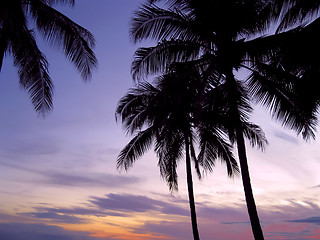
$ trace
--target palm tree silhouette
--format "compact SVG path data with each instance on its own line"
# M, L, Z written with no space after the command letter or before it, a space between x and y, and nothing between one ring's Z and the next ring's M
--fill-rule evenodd
M214 80L216 87L223 85L225 90L225 98L230 119L228 130L230 140L237 143L238 154L247 206L253 233L256 240L264 239L257 212L252 190L247 161L246 150L244 135L247 136L243 123L247 121L251 110L249 106L246 86L240 84L239 80L236 79L233 71L245 67L253 71L253 66L257 60L260 52L254 49L254 45L249 43L251 40L244 41L248 38L254 38L256 34L263 31L267 28L270 18L270 12L273 6L270 2L262 1L219 1L169 0L169 9L163 9L152 4L158 1L152 1L148 4L143 5L135 14L132 22L131 35L136 42L147 39L159 41L155 47L141 48L137 50L132 66L133 77L138 80L152 74L165 71L170 68L173 63L177 62L196 61L205 66L204 78ZM260 131L260 143L266 142ZM245 103L245 112L242 104Z
M205 170L211 171L215 163L215 161L218 157L226 163L229 176L232 176L239 171L236 161L233 156L231 146L226 142L220 129L216 127L213 123L207 124L207 119L201 120L206 114L202 112L205 104L202 100L201 84L199 84L199 74L196 69L189 66L179 65L168 73L158 78L155 85L145 82L139 83L137 87L131 89L119 102L116 112L116 116L121 118L122 122L128 133L134 136L132 140L125 146L119 155L117 162L117 166L126 170L154 144L154 149L159 160L158 163L161 175L167 182L170 190L178 190L178 177L176 169L181 159L185 154L187 181L189 201L193 234L195 240L199 239L193 189L193 184L191 166L191 158L193 161L199 178L201 177L199 163L199 161ZM197 139L199 142L199 160L196 156L195 143Z
M18 72L21 86L28 91L35 109L39 113L44 114L52 108L52 81L48 72L48 63L45 57L38 47L34 35L34 31L30 29L29 22L30 18L34 20L37 28L45 37L51 43L62 47L67 58L74 63L80 72L82 77L86 80L90 78L93 70L97 63L95 55L91 48L94 47L94 38L91 33L68 18L53 8L51 5L58 3L73 5L75 0L2 0L0 4L0 71L4 57L7 53L12 56L14 61L14 65L18 67Z

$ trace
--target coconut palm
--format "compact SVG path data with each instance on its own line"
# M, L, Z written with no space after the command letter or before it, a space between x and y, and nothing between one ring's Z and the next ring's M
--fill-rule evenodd
M237 164L233 156L231 146L225 141L222 131L211 122L210 125L203 121L202 117L206 115L202 110L204 106L202 99L201 84L199 84L199 74L188 66L176 66L174 70L158 78L155 86L146 82L142 82L132 89L120 100L116 112L116 116L120 117L124 126L129 134L134 135L133 139L125 146L119 155L117 162L117 166L126 170L154 144L154 151L156 152L161 175L167 182L170 190L178 190L178 176L176 171L178 164L183 156L185 156L188 192L193 234L195 240L199 239L194 199L192 173L191 168L191 159L193 160L199 179L201 176L198 162L200 162L204 169L211 171L218 157L227 164L228 175L231 176L238 172ZM199 159L196 158L196 154L195 143L198 139L199 145Z
M170 5L168 9L163 9L152 4L145 4L135 13L131 30L131 36L136 42L147 39L159 41L156 46L138 49L132 67L133 78L139 79L154 73L165 72L174 62L183 62L193 60L200 62L207 68L204 78L214 82L216 87L223 86L227 108L230 119L228 130L230 140L237 142L239 160L250 221L255 239L264 239L253 196L248 167L244 137L246 134L243 122L248 119L251 109L247 102L246 87L236 79L233 71L244 66L252 70L257 56L253 54L253 46L247 43L246 39L253 38L257 33L265 30L269 23L271 3L264 1L210 1L177 0L169 1Z
M34 19L37 30L44 35L48 42L63 48L65 55L78 69L85 80L90 78L94 67L96 66L96 58L92 48L94 45L94 39L91 33L71 20L67 17L53 8L52 5L58 3L73 5L75 0L2 0L0 3L0 71L4 56L9 55L13 57L14 65L18 67L18 72L21 86L29 92L32 102L36 111L43 114L52 108L52 82L48 72L48 63L45 57L38 47L35 37L35 33L31 28L34 26L29 22Z
M163 72L170 68L172 63L195 60L207 65L206 77L225 87L225 94L231 119L229 131L230 139L237 143L239 160L250 221L255 239L264 239L258 216L252 192L245 148L243 123L243 116L241 101L250 97L242 94L248 90L258 102L263 103L272 113L284 125L296 130L306 139L314 136L314 130L317 123L317 112L319 104L319 95L312 86L316 86L316 79L319 73L318 48L318 41L319 21L317 17L319 10L319 3L315 1L291 0L257 1L218 1L172 0L162 1L169 4L169 9L163 9L151 4L159 1L149 0L150 4L143 5L134 17L131 32L132 38L136 41L151 39L158 41L157 46L138 49L132 67L133 78L139 79L154 73ZM252 72L243 86L234 76L234 70L244 68ZM266 37L261 35L272 22L274 26L276 21L280 22L276 34ZM241 84L243 91L239 88Z

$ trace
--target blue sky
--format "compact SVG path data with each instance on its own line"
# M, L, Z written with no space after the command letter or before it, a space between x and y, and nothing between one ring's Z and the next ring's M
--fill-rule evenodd
M84 83L73 65L65 59L60 50L49 46L38 36L39 44L50 62L50 73L54 83L54 108L45 119L38 117L33 109L26 92L19 87L17 74L10 57L6 57L0 76L0 169L1 173L0 190L0 239L12 240L29 239L89 240L164 239L186 240L192 238L188 207L184 165L179 168L179 192L170 194L165 182L161 179L154 154L150 152L137 162L128 173L116 171L116 158L121 149L129 141L120 125L116 123L114 113L117 102L133 84L130 75L130 66L136 47L129 38L130 17L141 1L129 0L97 0L93 1L77 0L74 8L63 6L57 8L72 19L92 32L96 39L96 52L99 65L90 82ZM293 132L283 129L260 107L256 107L252 121L262 126L270 143L264 152L248 148L248 155L254 193L266 239L278 240L282 239L301 240L319 237L320 212L319 207L320 176L318 172L320 165L320 150L318 141L305 142ZM195 193L201 239L234 239L243 240L252 239L246 210L240 176L228 179L224 165L218 164L215 171L200 181L195 180Z

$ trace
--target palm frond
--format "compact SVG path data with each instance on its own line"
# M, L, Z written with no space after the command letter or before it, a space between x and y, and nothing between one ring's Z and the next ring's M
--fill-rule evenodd
M316 115L319 104L318 95L306 96L307 91L301 92L302 86L298 84L302 81L302 79L273 66L263 65L259 65L259 72L254 72L249 79L248 85L256 101L267 107L267 108L271 113L273 117L280 121L283 125L295 130L299 133L306 139L312 137L313 139L315 135L314 133L317 122L317 118Z
M2 65L3 58L7 52L8 53L12 52L11 45L11 38L13 38L13 41L17 39L17 35L19 31L24 31L24 29L27 29L27 20L25 15L23 6L17 1L1 1L0 6L0 55L1 59L0 70Z
M158 105L153 104L157 97L158 90L151 84L147 82L141 82L137 87L131 88L127 94L119 100L116 111L116 119L121 118L122 123L128 133L132 134L136 131L140 131L143 126L151 124L150 118L156 113L156 109L152 109Z
M257 146L259 149L264 150L266 145L268 144L268 142L263 131L258 125L248 122L244 122L242 125L243 133L245 137L249 140L252 147L253 147Z
M253 109L252 108L250 103L249 92L247 87L243 82L239 80L235 80L234 85L226 83L225 90L227 93L227 98L229 106L228 105L229 118L235 120L233 118L238 116L240 121L243 122L247 122L249 119Z
M161 0L148 0L149 5L150 4L153 4L161 1L164 2L164 3L169 5L169 8L176 7L181 7L185 5L189 5L190 4L190 0L163 0L165 1Z
M143 48L139 48L135 53L134 60L132 63L131 72L134 80L140 80L151 74L155 74L165 72L172 63L179 62L185 62L193 60L198 58L201 47L201 45L191 42L175 40L169 41L163 41L159 43L154 47Z
M198 133L200 141L200 152L198 156L198 160L200 165L207 171L212 172L217 158L226 163L228 175L231 177L235 174L239 173L239 169L236 161L233 155L232 150L232 145L228 144L218 131L208 127L204 125L198 129Z
M147 130L141 131L135 135L131 141L122 149L117 159L117 168L119 169L123 169L127 170L131 167L132 167L133 163L147 151L150 149L154 136L154 132L153 128L148 128Z
M6 29L2 27L1 29L0 27L0 73L2 68L3 59L5 55L8 50L8 35Z
M183 134L179 130L171 128L163 128L159 134L156 139L155 150L157 154L159 160L158 165L160 169L161 176L165 179L171 191L178 190L178 177L176 169L177 169L178 161L183 157L184 141Z
M35 19L38 29L45 35L47 39L53 43L63 47L65 54L75 65L80 72L82 77L86 80L90 78L93 70L97 65L97 60L92 49L95 43L93 35L87 30L75 23L64 15L40 1L30 1L31 13Z
M12 52L14 59L14 63L19 69L18 73L20 78L20 83L23 88L27 89L31 97L32 102L36 111L39 113L44 115L47 111L51 109L53 105L52 100L52 90L53 86L50 78L48 72L48 63L43 55L38 48L34 39L33 32L25 29L19 32L17 39L11 39L11 44Z
M282 0L278 1L275 1L274 8L275 12L279 13L280 23L277 30L279 32L284 30L288 28L291 28L306 21L310 21L311 19L315 17L319 17L320 5L319 1L307 0Z
M143 40L149 39L158 41L163 40L177 39L189 41L196 41L199 37L191 30L196 30L191 23L191 19L187 15L176 9L174 10L170 10L162 9L154 5L143 5L134 15L131 26L130 33L131 38L136 42Z
M43 0L43 2L49 5L60 4L66 4L72 6L74 6L75 2L75 0Z
M192 136L190 143L190 154L191 158L194 163L194 166L199 180L200 179L202 178L202 177L200 169L199 161L198 161L195 151L194 143L194 139Z

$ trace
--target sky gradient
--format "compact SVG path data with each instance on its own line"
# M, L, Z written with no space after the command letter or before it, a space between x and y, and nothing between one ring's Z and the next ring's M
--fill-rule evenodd
M142 1L130 0L77 0L74 8L63 6L57 8L69 17L92 32L96 39L96 53L100 65L89 83L83 82L78 72L59 50L46 44L38 35L39 45L50 62L50 73L54 83L54 108L45 119L38 117L32 107L28 94L19 87L17 74L10 56L6 57L0 75L0 173L0 239L11 240L51 239L60 240L161 240L167 239L182 240L192 239L186 187L185 166L182 161L179 167L179 191L171 194L166 184L161 178L154 153L149 152L135 164L129 172L119 172L116 168L116 156L129 140L125 135L120 123L116 123L114 114L117 102L133 84L130 75L130 66L136 46L129 40L130 17ZM248 146L247 150L254 194L266 240L301 240L320 239L320 149L318 140L305 142L293 132L282 128L261 107L256 107L252 120L263 128L270 143L263 153ZM204 177L201 181L195 179L195 196L200 236L202 240L244 240L253 239L246 209L240 175L228 180L225 166L218 161L213 173Z

